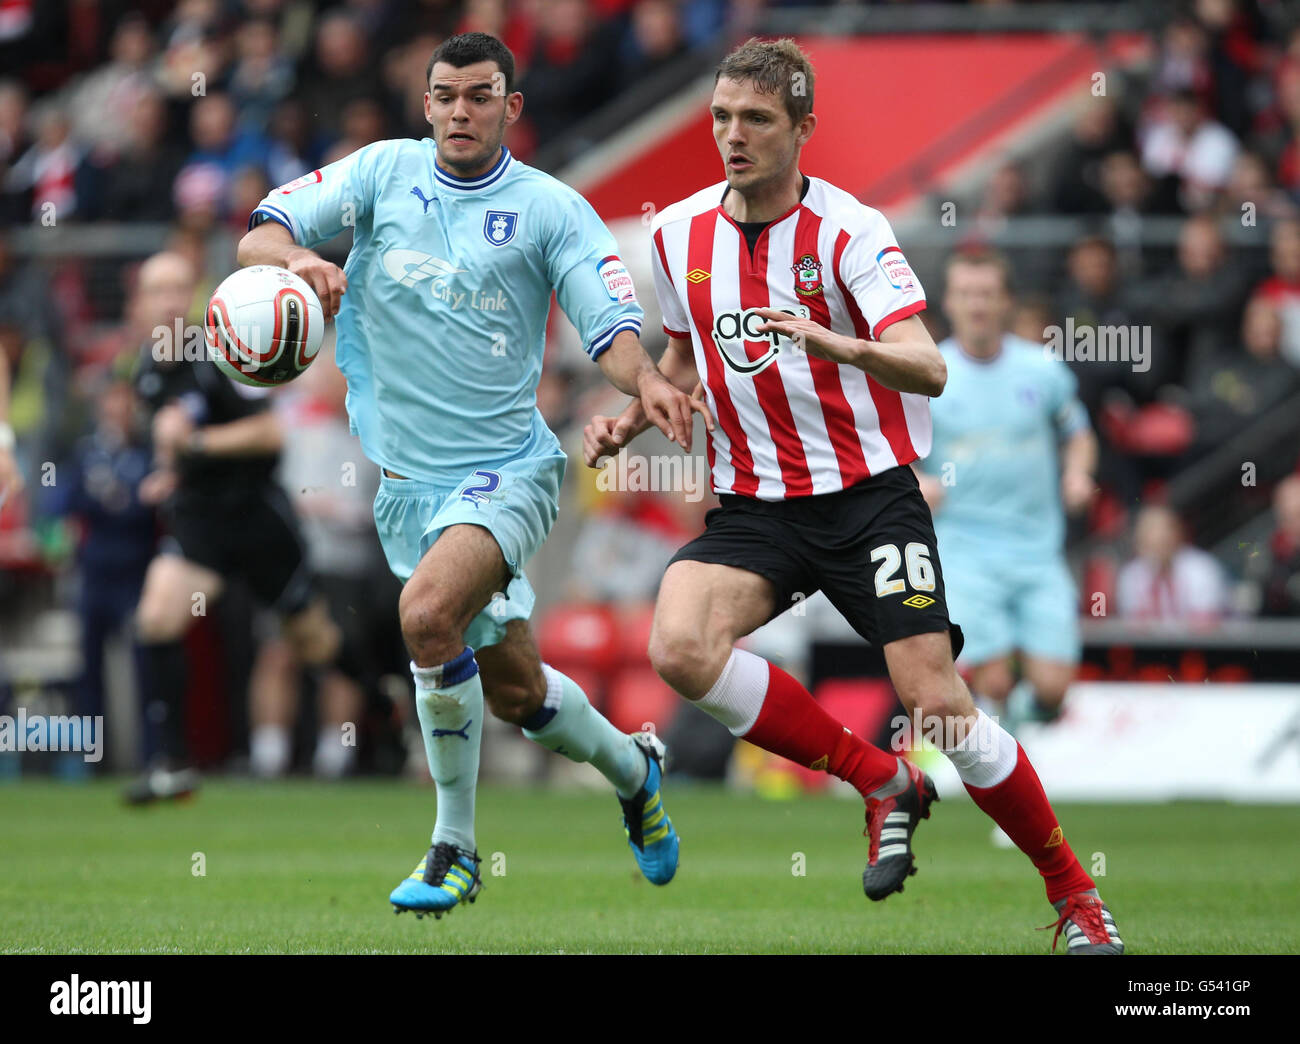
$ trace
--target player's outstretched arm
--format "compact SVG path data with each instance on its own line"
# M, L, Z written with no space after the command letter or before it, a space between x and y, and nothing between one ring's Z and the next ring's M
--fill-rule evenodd
M584 460L588 467L597 467L602 458L616 453L652 424L638 397L634 397L617 417L598 415L584 428ZM659 364L659 371L677 389L683 392L691 390L692 408L703 414L708 431L714 430L714 420L704 400L703 388L700 384L690 340L671 337Z
M180 405L169 404L157 412L153 426L153 440L160 463L165 467L172 466L178 457L183 454L231 457L263 455L280 452L283 441L283 430L278 418L272 410L265 410L228 422L196 427Z
M708 413L707 406L673 386L646 353L636 334L626 330L616 335L609 349L599 356L598 362L607 379L618 389L638 398L648 421L660 429L667 438L689 451L691 447L692 412Z
M263 264L285 268L304 279L316 292L327 320L332 319L337 313L347 286L347 276L338 266L324 259L314 251L297 244L286 227L274 221L265 221L244 235L238 246L237 259L241 267Z
M810 319L800 318L775 309L755 309L766 321L758 326L760 332L774 331L789 338L811 355L862 369L890 390L936 397L942 393L947 378L946 363L920 319L912 315L888 326L877 341L863 340L835 333Z

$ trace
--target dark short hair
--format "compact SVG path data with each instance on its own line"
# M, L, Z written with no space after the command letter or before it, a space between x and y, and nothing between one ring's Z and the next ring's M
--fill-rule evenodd
M945 274L950 273L952 268L958 265L994 268L1000 275L1004 290L1011 294L1013 289L1011 268L1006 256L989 247L978 245L960 249L949 256L945 268Z
M766 42L752 37L724 58L716 70L715 81L725 78L742 83L749 82L759 93L779 95L794 126L813 110L814 71L809 59L792 38Z
M443 41L432 53L426 71L426 84L430 81L435 63L444 62L456 68L461 68L484 61L494 61L505 78L505 93L510 95L514 91L515 63L512 52L497 38L485 33L476 31L452 36Z

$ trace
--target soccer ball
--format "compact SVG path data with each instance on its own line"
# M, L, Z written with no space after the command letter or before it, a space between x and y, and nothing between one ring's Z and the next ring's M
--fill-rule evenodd
M267 387L284 384L302 374L317 354L322 342L324 327L323 309L315 292L303 279L286 269L270 265L258 265L237 270L219 285L209 301L205 318L205 334L210 356L227 377L250 386Z

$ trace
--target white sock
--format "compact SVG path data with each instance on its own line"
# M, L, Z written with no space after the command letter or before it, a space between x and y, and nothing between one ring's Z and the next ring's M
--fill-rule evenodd
M1018 758L1017 741L992 717L977 709L975 722L963 740L950 750L944 751L965 785L983 788L992 787L1004 781L1015 768Z
M273 778L281 776L288 770L291 759L291 734L283 725L259 725L254 729L250 738L250 766L254 775L263 778Z
M351 769L355 759L355 747L343 744L342 728L337 724L322 726L318 733L318 737L313 759L313 773L319 777L330 779L339 779Z
M694 703L698 707L718 720L736 736L743 736L753 727L762 708L769 682L769 665L766 660L745 650L734 648L718 678L708 692Z
M576 762L590 763L612 783L620 797L630 800L640 789L649 774L646 757L630 735L621 732L593 707L578 684L546 663L542 666L548 688L544 706L556 708L555 716L537 731L523 730L525 737Z
M416 706L429 767L437 792L437 815L432 843L448 842L471 853L475 851L475 803L484 703L481 679L469 647L450 663L434 667L422 668L412 663L411 668L416 684ZM443 672L459 679L448 686ZM471 668L473 673L465 679L462 674Z

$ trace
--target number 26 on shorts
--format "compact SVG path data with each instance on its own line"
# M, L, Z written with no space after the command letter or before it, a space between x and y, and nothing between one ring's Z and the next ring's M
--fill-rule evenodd
M897 544L882 544L870 552L870 561L881 563L875 574L875 587L877 598L905 592L909 584L914 591L929 592L935 589L934 569L929 559L929 550L926 544L919 542L908 542L901 556ZM907 582L896 576L905 559Z

